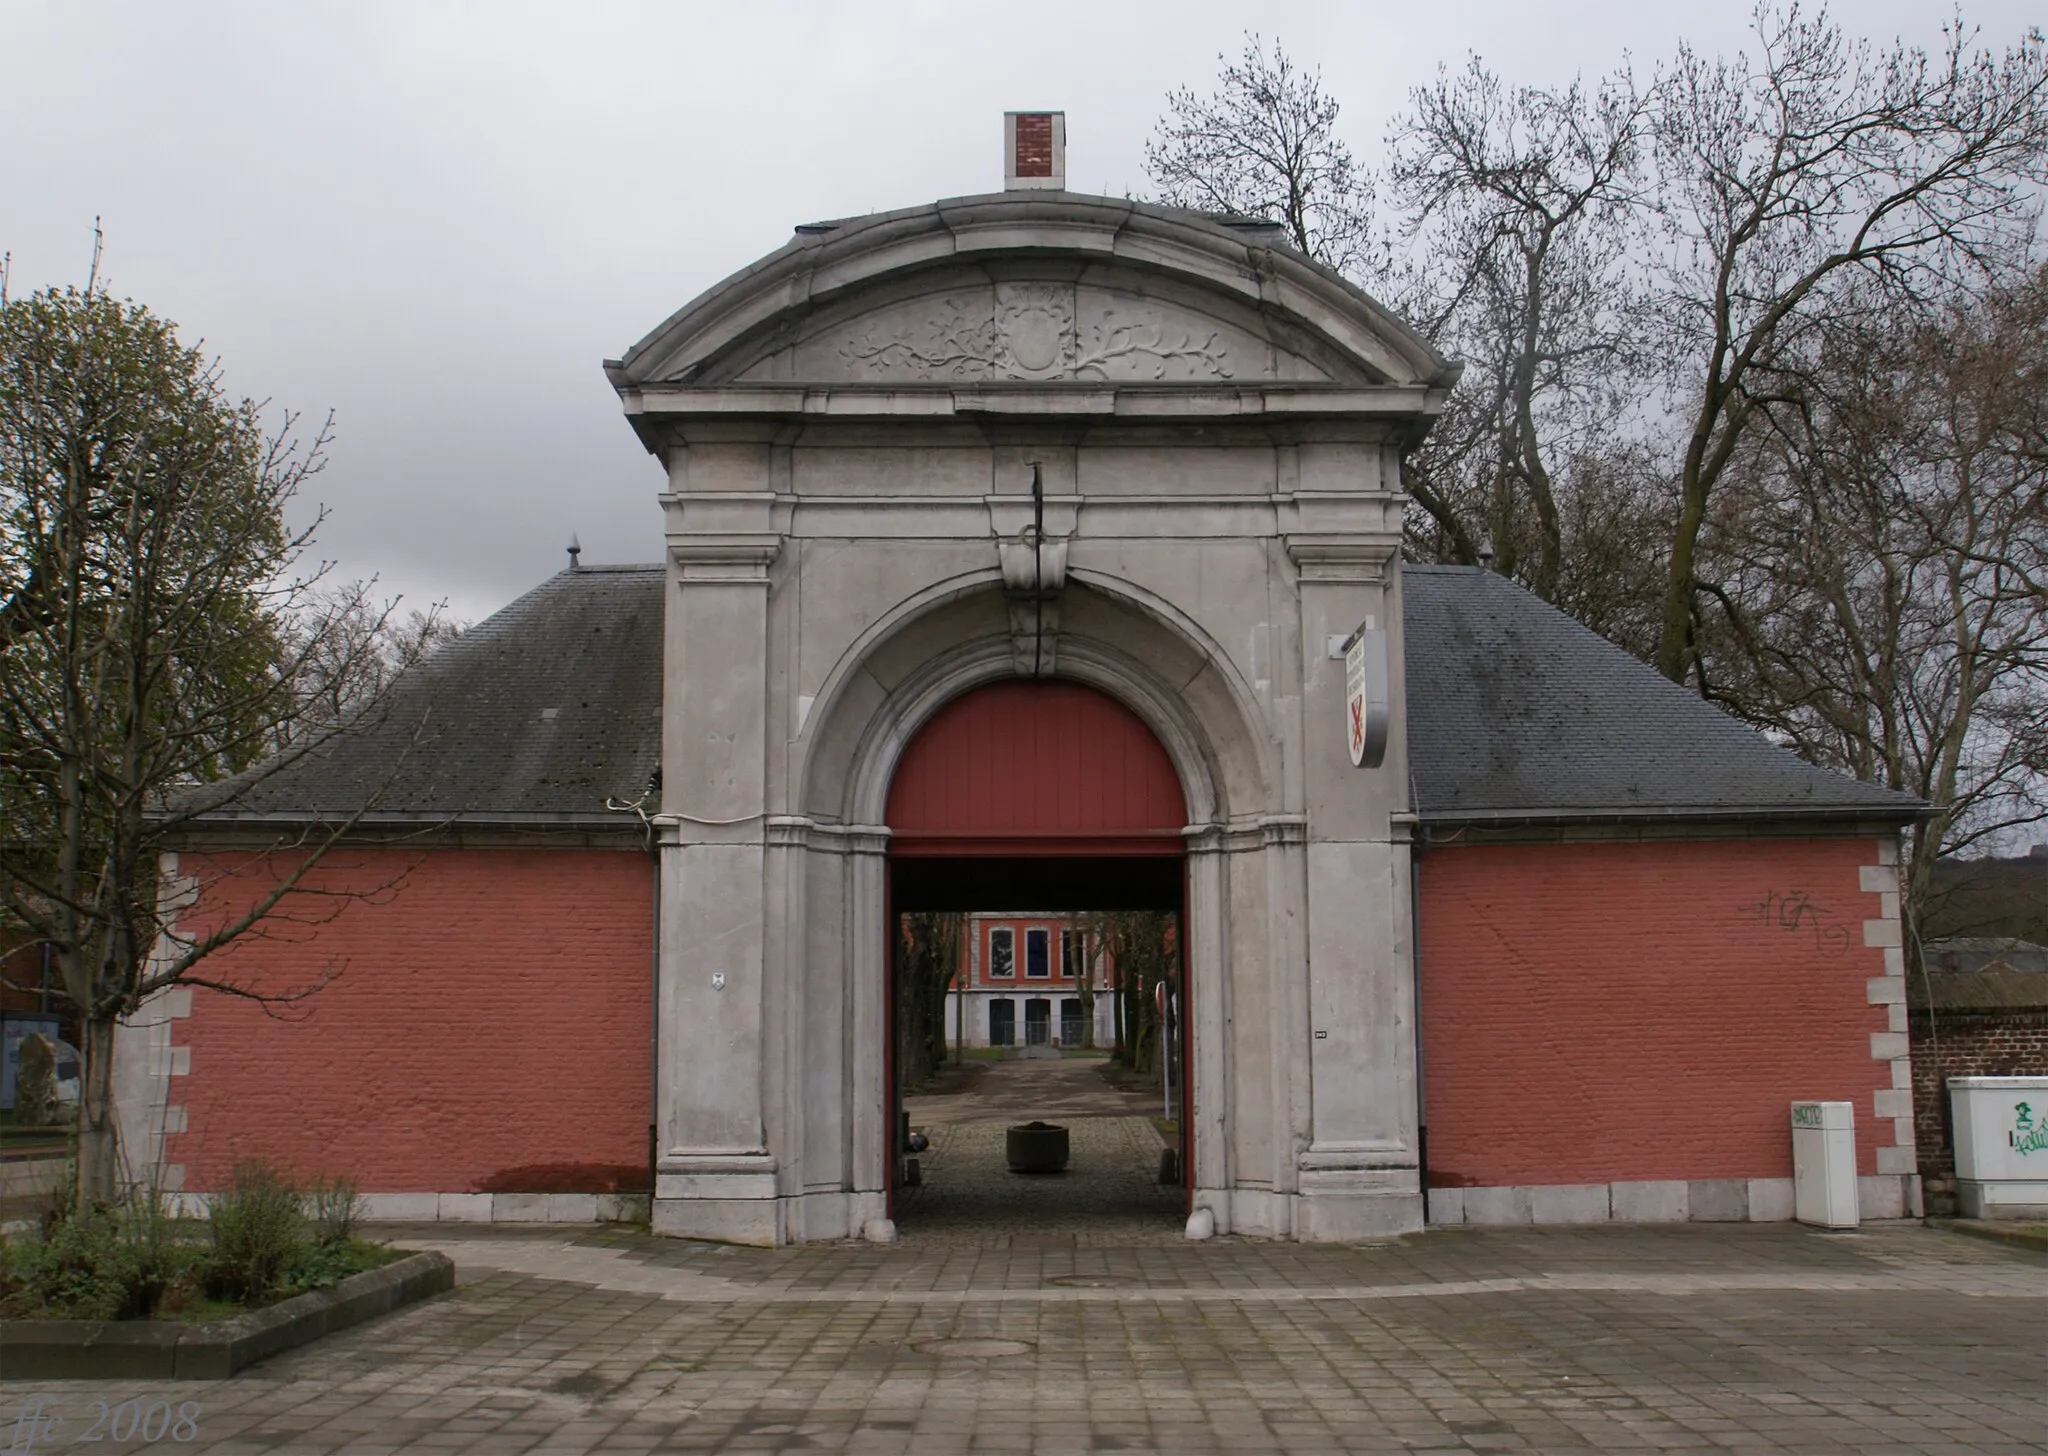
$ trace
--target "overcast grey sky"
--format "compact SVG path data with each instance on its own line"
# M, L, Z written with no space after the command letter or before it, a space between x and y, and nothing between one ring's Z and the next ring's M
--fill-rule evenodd
M1220 50L1236 55L1250 26L1322 68L1353 146L1369 160L1408 89L1475 50L1515 81L1547 83L1607 70L1628 53L1645 73L1684 37L1708 53L1742 46L1749 4L1498 0L1323 4L1039 0L1031 5L901 4L91 4L0 0L0 250L10 251L16 292L84 279L96 213L107 232L106 275L223 358L231 388L338 422L329 471L315 484L332 513L321 543L343 572L479 618L559 568L572 530L593 562L658 559L660 470L635 442L598 367L692 297L787 240L792 224L1000 188L1001 111L1042 107L1068 113L1068 185L1115 195L1145 190L1141 145L1172 86L1209 90ZM1861 0L1838 11L1864 34L1937 44L1947 0ZM2001 48L2040 13L2023 0L1972 0L1966 14Z

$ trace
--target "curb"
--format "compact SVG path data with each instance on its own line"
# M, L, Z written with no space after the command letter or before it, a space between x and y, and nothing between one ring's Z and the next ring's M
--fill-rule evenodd
M2037 1232L2030 1228L2005 1226L1993 1221L1950 1219L1928 1219L1929 1226L1954 1233L2025 1249L2048 1252L2048 1233Z
M9 1379L222 1379L256 1362L453 1288L453 1262L439 1252L422 1252L342 1280L331 1289L315 1291L224 1321L194 1327L167 1321L10 1320L0 1325L0 1363Z

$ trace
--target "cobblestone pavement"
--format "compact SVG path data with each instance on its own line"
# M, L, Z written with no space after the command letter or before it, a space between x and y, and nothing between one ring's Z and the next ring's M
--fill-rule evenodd
M462 1271L457 1291L214 1383L0 1383L0 1450L29 1406L64 1418L51 1451L88 1429L98 1402L193 1402L191 1451L313 1453L654 1451L1034 1452L1651 1451L1846 1453L2041 1452L2048 1445L2048 1272L2040 1255L1904 1224L1837 1236L1784 1225L1449 1230L1352 1248L1177 1238L1101 1245L1076 1236L958 1238L907 1232L901 1243L751 1250L653 1238L637 1231L436 1227L394 1231L406 1245L447 1248Z
M896 1219L905 1239L977 1243L987 1240L1063 1238L1087 1244L1157 1242L1184 1227L1185 1193L1179 1186L1161 1187L1157 1181L1163 1141L1148 1118L1127 1116L1067 1118L1071 1163L1058 1175L1024 1175L1008 1172L1003 1141L1007 1123L943 1123L926 1128L932 1146L921 1158L923 1185L899 1193Z
M913 1128L926 1132L931 1145L920 1158L923 1184L899 1192L896 1219L906 1238L960 1243L1066 1240L1090 1244L1157 1242L1183 1227L1185 1191L1157 1184L1163 1140L1151 1118L1161 1110L1155 1099L1122 1091L1103 1078L1101 1059L1051 1057L988 1062L965 1092L904 1098ZM1070 1164L1057 1175L1019 1175L1007 1170L1003 1138L1008 1125L1035 1119L1055 1121L1069 1129Z

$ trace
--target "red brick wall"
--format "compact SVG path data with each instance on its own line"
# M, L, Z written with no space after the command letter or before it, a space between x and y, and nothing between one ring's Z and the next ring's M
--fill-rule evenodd
M1094 939L1085 929L1077 928L1064 919L969 917L966 922L968 933L961 946L961 970L956 975L954 985L964 982L974 988L1013 991L1034 986L1059 985L1070 991L1079 983L1080 964L1069 966L1063 950L1063 935L1075 935L1081 947L1076 956L1091 956L1095 951ZM991 930L1007 927L1012 937L1012 974L1005 979L992 975ZM1047 977L1027 976L1026 931L1039 930L1047 934ZM1105 954L1094 954L1097 987L1109 985L1109 960Z
M1419 859L1421 994L1430 1183L1434 1186L1494 1186L1790 1176L1788 1102L1803 1098L1851 1100L1855 1108L1860 1173L1875 1173L1875 1147L1892 1143L1893 1124L1875 1122L1872 1092L1890 1085L1890 1064L1872 1060L1870 1034L1888 1029L1885 1008L1867 1004L1867 979L1884 974L1882 950L1865 947L1862 922L1881 913L1879 896L1860 890L1858 867L1878 863L1874 840L1765 841L1429 848Z
M203 963L199 974L277 992L334 978L300 1004L272 1009L217 992L195 989L191 1018L174 1023L173 1044L190 1048L190 1074L172 1080L170 1102L187 1107L187 1132L169 1138L168 1161L185 1165L187 1189L216 1189L236 1159L261 1155L304 1176L352 1175L363 1192L596 1191L646 1186L649 1091L651 862L637 851L480 850L371 851L333 859L316 877L323 886L386 887L370 901L300 901L289 913L313 919L339 909L325 924L277 923L268 939L244 939ZM180 923L199 924L262 891L268 866L238 856L182 856L179 870L201 881L201 901Z

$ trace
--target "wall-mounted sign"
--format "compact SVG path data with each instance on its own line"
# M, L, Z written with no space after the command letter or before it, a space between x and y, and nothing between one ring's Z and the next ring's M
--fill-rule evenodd
M1374 627L1370 619L1347 639L1345 652L1347 687L1345 715L1350 760L1355 766L1378 767L1384 759L1390 712L1388 645L1386 631Z

